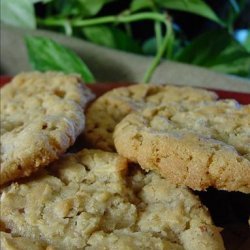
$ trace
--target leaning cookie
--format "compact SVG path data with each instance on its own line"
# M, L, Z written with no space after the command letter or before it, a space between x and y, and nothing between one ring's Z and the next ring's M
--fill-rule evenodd
M56 159L63 153L73 144L76 138L84 130L85 121L83 109L89 100L93 99L93 94L84 85L79 77L74 75L65 75L61 73L42 73L35 72L31 73L24 73L17 76L8 84L1 89L1 162L0 185L20 177L27 176L34 171Z
M234 101L218 101L194 105L168 105L152 108L147 108L141 113L136 113L130 114L119 123L115 129L114 138L115 145L118 153L132 161L137 162L147 170L154 170L166 178L174 183L187 186L195 190L204 190L210 187L231 191L239 191L250 194L250 105L242 106Z
M108 92L96 100L88 109L86 115L86 122L85 137L92 147L98 148L109 151L115 151L112 135L115 127L126 115L132 111L138 110L144 107L148 104L158 105L162 103L177 102L194 102L216 100L218 96L213 92L195 88L187 87L182 87L163 85L152 85L138 84L127 87L117 88Z
M178 187L153 172L146 173L137 166L128 168L127 160L115 153L111 153L98 150L83 150L76 154L69 154L63 157L48 168L27 179L21 183L15 183L2 190L1 204L1 220L14 237L23 237L47 244L56 249L107 249L134 250L141 249L158 250L171 249L181 250L206 249L217 250L224 249L223 242L218 229L212 223L206 208L202 205L197 197L188 189L184 187Z

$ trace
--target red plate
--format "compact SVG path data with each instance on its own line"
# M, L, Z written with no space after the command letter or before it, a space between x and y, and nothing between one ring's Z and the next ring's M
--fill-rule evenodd
M231 98L236 99L239 103L244 104L250 104L250 93L244 93L228 91L223 90L209 89L214 91L218 94L220 98L224 99L227 98ZM128 85L128 83L101 83L97 84L89 85L87 86L98 96L114 88L115 88ZM7 76L0 76L0 88L11 80L11 77Z

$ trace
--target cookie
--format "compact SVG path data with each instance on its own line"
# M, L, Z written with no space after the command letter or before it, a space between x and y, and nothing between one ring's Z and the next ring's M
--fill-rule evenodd
M11 234L3 232L0 232L1 245L1 249L4 250L28 250L26 249L35 250L55 250L55 248L50 247L45 244L42 242L33 241L30 239L23 237L16 237L11 235Z
M224 249L223 242L218 229L212 223L207 210L190 190L184 187L178 187L153 172L146 173L137 166L128 167L127 160L115 153L111 153L98 150L89 150L85 149L76 154L70 154L66 155L54 163L47 170L43 169L20 183L14 183L2 190L1 203L1 220L12 235L28 238L33 241L41 241L57 249L85 249L89 250L104 249L134 250L141 249L174 249L178 250L199 249Z
M127 87L117 88L108 92L99 98L88 108L86 116L86 122L85 137L92 147L102 149L108 151L115 151L112 135L115 127L128 113L135 110L139 110L146 105L151 104L158 105L162 103L166 103L178 101L179 102L195 102L213 100L217 99L217 95L213 92L195 88L187 87L182 87L163 85L152 85L138 84Z
M41 73L35 72L33 73L24 73L17 76L8 84L1 89L0 97L1 99L1 174L0 183L1 185L17 178L30 175L34 171L43 166L47 165L65 152L67 148L73 144L76 138L84 130L85 121L83 109L88 101L93 98L93 94L84 85L79 77L74 75L65 75L61 73Z
M130 114L119 123L115 129L114 138L116 148L118 153L131 160L138 163L147 170L154 170L166 178L174 183L187 186L195 190L204 190L210 187L231 191L240 191L246 193L250 193L250 105L242 106L235 101L224 101L210 102L197 105L192 104L188 105L172 104L160 106L152 108L146 108L143 112Z

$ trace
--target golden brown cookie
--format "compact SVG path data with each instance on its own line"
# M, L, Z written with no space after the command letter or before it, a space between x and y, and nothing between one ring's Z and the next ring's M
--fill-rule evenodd
M114 141L118 153L134 162L138 162L141 166L147 170L154 170L166 178L174 183L187 186L195 190L204 190L210 187L231 191L238 191L250 193L250 105L242 106L236 102L228 100L224 101L210 102L197 105L193 104L188 105L172 104L151 108L147 108L141 113L136 113L130 114L117 125L114 135Z
M206 208L202 205L197 197L188 189L184 187L178 187L153 172L145 173L138 166L128 167L126 159L116 154L97 150L84 150L76 154L68 154L53 164L48 168L39 172L21 183L14 183L3 190L1 201L1 220L10 231L12 235L23 237L48 244L57 249L85 249L90 250L103 249L136 250L140 249L159 250L171 249L176 250L210 249L217 250L224 249L223 242L218 229L212 223Z
M208 101L217 99L217 95L213 92L195 88L187 87L182 87L163 85L152 85L138 84L127 87L117 88L104 94L104 95L99 98L88 108L86 116L86 122L85 137L92 147L98 148L109 151L115 151L112 135L115 127L126 115L132 111L139 110L147 105L158 105L163 103L176 102L183 102L187 103L191 102Z
M34 171L43 166L47 165L65 152L67 148L73 144L76 138L84 130L85 120L83 110L86 104L93 96L89 89L85 87L78 76L74 75L65 75L61 73L41 73L36 72L32 73L23 73L17 76L8 84L2 88L0 92L1 104L1 168L0 185L20 177L27 176Z

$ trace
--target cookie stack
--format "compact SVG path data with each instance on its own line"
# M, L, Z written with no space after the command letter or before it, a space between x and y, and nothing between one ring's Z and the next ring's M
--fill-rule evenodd
M225 249L219 229L214 225L208 211L192 190L204 190L210 187L231 191L250 193L250 106L242 106L233 100L221 101L214 92L186 87L138 85L115 89L105 94L90 104L85 113L86 105L95 97L78 76L52 72L46 73L21 73L1 90L1 249L89 249L112 249L116 250L145 249L153 250L178 249L205 249ZM77 152L71 154L69 148L77 140L87 145Z

